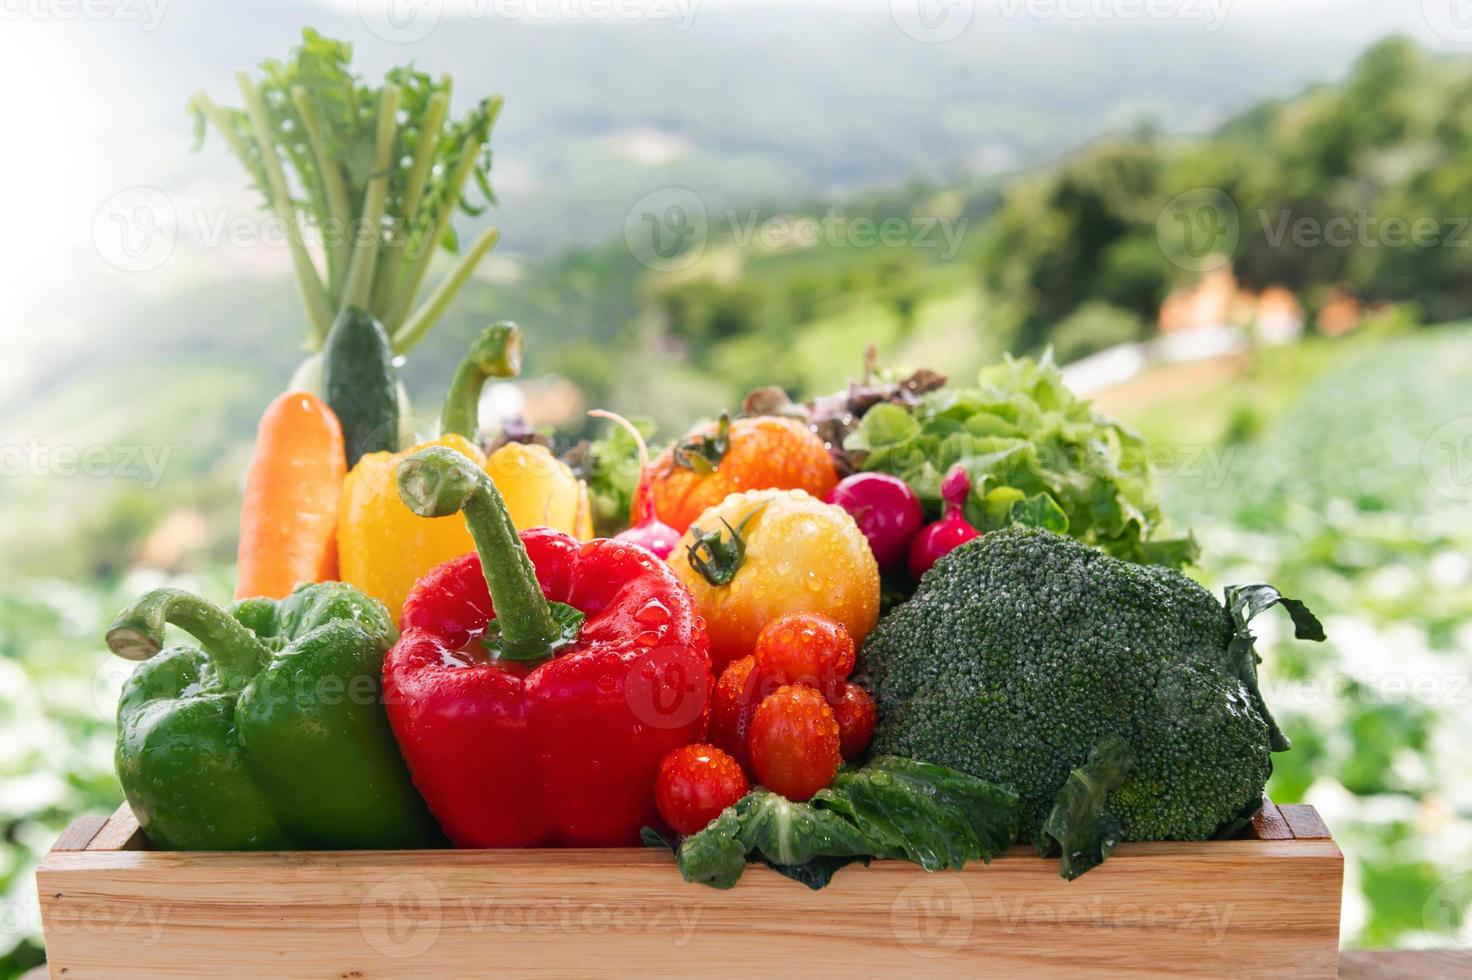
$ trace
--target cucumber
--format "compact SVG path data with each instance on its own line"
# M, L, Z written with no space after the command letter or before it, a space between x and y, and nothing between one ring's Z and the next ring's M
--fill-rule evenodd
M399 409L396 372L389 338L384 328L370 313L355 307L347 307L336 318L326 339L323 362L323 392L328 404L337 415L343 431L348 467L353 467L361 456L370 452L399 450Z

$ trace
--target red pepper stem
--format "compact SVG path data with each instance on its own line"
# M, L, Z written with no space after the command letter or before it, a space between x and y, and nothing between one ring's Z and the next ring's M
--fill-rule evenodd
M495 611L500 655L508 659L537 660L548 658L568 639L565 628L553 615L553 606L543 594L531 561L511 519L500 491L481 468L460 452L437 445L418 452L398 465L397 480L401 499L415 513L423 517L445 517L462 511L477 550Z
M263 669L271 654L255 635L219 605L179 589L161 588L150 591L119 613L106 636L106 642L114 654L129 660L147 660L162 649L166 625L172 623L195 637L211 660L222 683L231 690L241 688Z

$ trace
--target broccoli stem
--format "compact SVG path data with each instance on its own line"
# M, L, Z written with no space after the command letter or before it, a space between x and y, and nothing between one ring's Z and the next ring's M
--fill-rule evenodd
M387 196L393 152L397 130L397 115L401 92L397 85L384 84L379 97L374 175L368 184L363 210L355 236L356 242L339 306L339 312L351 306L365 308L369 306Z
M283 224L299 289L313 330L313 346L319 346L330 328L333 316L320 276L304 244L289 193L283 167L276 149L265 104L257 88L246 72L239 71L236 77L255 136L268 182L272 206Z

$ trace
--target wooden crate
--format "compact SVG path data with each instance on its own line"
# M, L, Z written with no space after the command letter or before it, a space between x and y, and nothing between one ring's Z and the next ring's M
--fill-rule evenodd
M1105 864L1072 883L1058 878L1057 863L1022 848L960 872L928 874L905 862L887 861L842 870L828 888L817 893L762 868L751 868L734 890L721 891L682 882L667 853L635 849L580 850L218 853L152 851L126 806L112 816L79 819L61 836L36 873L52 977L339 977L534 975L740 976L937 974L1142 976L1195 975L1334 977L1336 970L1343 857L1312 807L1267 804L1244 840L1123 844Z

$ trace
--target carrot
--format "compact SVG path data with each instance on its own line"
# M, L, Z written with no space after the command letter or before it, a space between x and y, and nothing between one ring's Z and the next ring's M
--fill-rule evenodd
M247 474L241 520L236 597L285 597L297 583L331 580L337 576L336 530L340 495L346 472L344 438L338 418L321 399L305 391L289 391L275 398L260 420L255 450Z

